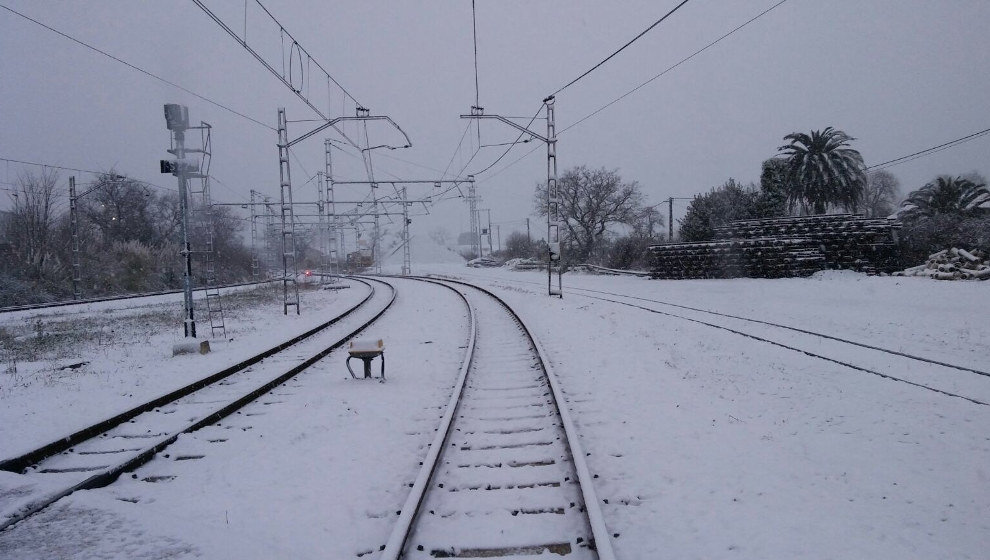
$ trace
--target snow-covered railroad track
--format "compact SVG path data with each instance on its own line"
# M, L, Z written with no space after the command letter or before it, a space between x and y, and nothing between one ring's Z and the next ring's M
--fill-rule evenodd
M387 290L376 290L369 282L357 280L370 288L367 296L342 314L303 334L240 363L117 416L103 421L21 456L0 462L0 469L22 474L15 488L4 488L4 500L0 505L0 532L77 490L97 488L110 484L120 476L151 460L184 433L192 432L214 423L267 394L347 342L380 317L395 301L396 291L390 283L375 279Z
M472 316L470 340L465 361L437 435L381 558L508 557L553 553L574 558L613 558L611 546L581 447L567 409L559 406L561 391L537 341L507 304L489 292L476 287L444 281L463 296Z
M616 294L619 299L583 294L578 294L588 298L618 304L723 330L850 368L865 373L984 406L990 406L990 373L975 369L946 363L795 327L641 298ZM655 308L660 305L680 307L677 313ZM639 300L639 304L623 300L623 298Z
M153 292L108 296L75 300L50 302L46 303L20 305L0 307L0 313L10 313L20 311L26 311L59 307L76 306L113 301L156 297L183 293L182 289ZM271 280L256 282L244 282L218 286L220 290L249 286L257 286L270 283ZM194 288L193 292L202 292L206 288Z
M684 305L661 300L607 291L572 287L567 290L577 296L617 304L730 332L850 368L865 373L984 406L990 406L990 371L947 362L815 331L810 329ZM533 284L526 280L515 282Z

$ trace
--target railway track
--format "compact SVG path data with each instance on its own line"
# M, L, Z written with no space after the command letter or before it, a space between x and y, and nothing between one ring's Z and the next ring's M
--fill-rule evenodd
M517 315L499 298L483 289L454 281L433 281L457 291L469 308L471 324L465 360L433 443L380 558L513 557L551 553L576 558L615 558L581 447L555 377L539 345Z
M13 312L79 305L111 301L143 298L184 293L181 289L163 291L100 297L77 300L62 301L34 304L0 307L0 314ZM255 285L260 285L275 282L271 280L256 282L246 282L217 286L218 289L223 289ZM198 292L205 291L206 288L194 288L193 291Z
M947 362L798 327L726 313L660 300L607 291L573 287L568 290L572 295L620 305L725 331L790 350L865 373L983 406L990 406L990 372L976 368ZM528 281L514 281L529 284L536 284Z
M215 423L251 402L270 394L273 390L347 342L380 317L395 302L396 290L389 283L379 280L357 280L370 288L367 296L342 314L298 336L228 368L128 411L90 426L23 455L0 462L0 469L22 474L18 488L7 488L0 515L0 532L77 490L103 487L150 460L176 441L181 434L193 432ZM376 290L372 283L384 286L387 290ZM276 404L277 398L272 396L266 404Z

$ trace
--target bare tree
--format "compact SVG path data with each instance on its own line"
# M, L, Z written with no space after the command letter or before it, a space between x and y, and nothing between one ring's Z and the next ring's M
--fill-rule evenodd
M891 172L884 170L869 172L862 199L861 207L867 217L880 217L887 216L894 212L899 198L900 182Z
M623 182L617 170L589 169L583 165L565 171L558 180L561 219L564 225L563 240L568 247L565 257L569 263L585 262L603 242L612 227L622 225L632 228L643 219L645 210L643 195L637 182ZM539 184L535 196L536 211L540 215L547 215L547 184ZM653 225L657 223L654 216Z
M55 189L58 177L57 172L46 168L39 174L28 173L20 175L15 189L10 195L13 203L8 230L17 256L29 275L37 278L43 276L44 267L49 254L54 226L57 196Z

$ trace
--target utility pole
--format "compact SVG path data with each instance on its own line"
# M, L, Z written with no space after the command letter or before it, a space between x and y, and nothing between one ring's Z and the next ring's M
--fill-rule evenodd
M289 307L295 307L296 313L300 314L299 298L297 281L296 254L291 179L289 161L289 145L287 133L287 120L284 108L278 108L278 139L280 182L280 202L281 228L283 300L283 313L287 316Z
M192 290L192 255L189 239L189 218L187 192L187 166L185 151L185 131L189 128L188 111L187 107L176 104L165 104L164 109L167 127L172 133L172 147L169 151L177 158L171 167L168 162L162 159L161 168L162 173L172 173L177 176L178 184L181 220L180 224L183 254L185 263L183 280L184 302L184 336L190 338L196 338L196 330Z
M478 216L476 188L473 178L473 176L469 176L468 197L470 220L470 228L472 239L472 244L476 258L482 257L481 250L480 227Z
M326 213L326 209L324 199L324 171L317 171L317 205L319 217L318 228L317 232L319 240L319 248L321 256L319 284L325 284L329 266L329 249L328 244L329 231L327 226Z
M562 274L561 257L559 195L557 180L556 139L554 96L549 96L543 100L546 112L547 126L547 133L545 137L500 115L486 115L481 107L472 107L470 115L461 115L461 118L474 119L496 119L522 132L547 144L547 236L548 248L547 259L548 281L548 295L562 297ZM556 265L556 288L554 284L554 269Z
M487 217L487 231L489 250L490 256L493 252L492 233L491 209L486 209Z
M81 270L78 229L78 219L77 202L74 176L70 176L69 181L69 199L72 257L72 275L73 295L75 300L81 299L80 282L81 284Z
M334 269L339 266L339 262L340 252L343 246L342 239L343 233L339 228L339 220L336 209L334 194L334 182L332 170L331 141L328 137L324 142L325 147L326 202L329 208L329 212L331 217L327 233L329 245L328 264L327 271L330 275L328 280L331 284L337 282L333 275Z
M252 279L255 283L259 281L259 264L257 242L257 226L256 195L258 194L254 189L250 189L250 222L251 244L251 269Z
M673 197L668 199L669 212L668 213L668 224L669 228L668 235L668 243L673 243Z
M526 217L526 224L527 238L529 243L531 244L532 242L531 234L530 229L530 218Z
M401 190L401 194L403 213L403 231L402 235L403 255L403 261L401 274L404 276L411 274L411 259L409 227L411 222L408 211L409 205L407 201L407 189L404 185Z

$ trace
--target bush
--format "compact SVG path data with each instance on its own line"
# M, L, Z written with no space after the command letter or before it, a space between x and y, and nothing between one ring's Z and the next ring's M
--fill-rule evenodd
M936 214L932 216L921 216L906 220L900 234L899 253L899 265L904 268L924 263L928 256L940 250L955 247L967 249L980 249L990 252L990 216L964 217L957 214Z

